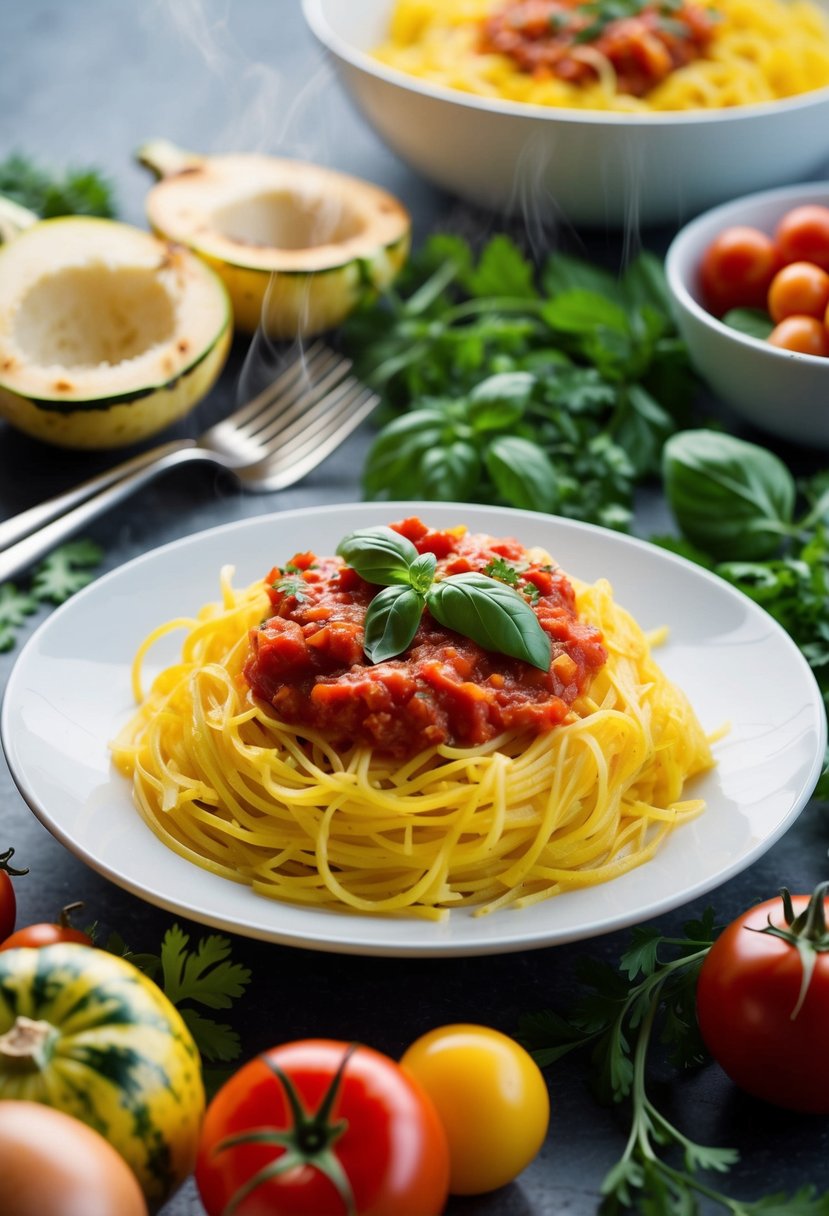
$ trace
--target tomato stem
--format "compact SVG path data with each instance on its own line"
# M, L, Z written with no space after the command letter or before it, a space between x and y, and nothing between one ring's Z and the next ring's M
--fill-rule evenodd
M801 961L802 973L800 989L790 1019L794 1022L803 1007L815 969L818 954L829 951L829 931L826 924L825 905L826 893L829 889L829 880L817 885L806 906L799 914L795 914L790 892L784 887L780 891L783 907L784 928L774 924L769 915L767 925L762 929L750 931L772 935L786 942L797 950Z
M15 877L19 877L29 873L28 868L20 869L13 868L9 863L15 852L14 847L10 847L0 855L0 870L4 871L9 875Z
M222 1216L233 1216L246 1197L269 1180L300 1166L311 1166L327 1177L336 1190L345 1208L346 1216L356 1216L357 1205L350 1181L339 1159L332 1150L334 1144L348 1128L348 1120L331 1121L332 1112L341 1087L345 1066L358 1045L352 1043L346 1050L316 1112L307 1111L293 1082L282 1067L264 1053L260 1058L274 1075L283 1090L292 1118L292 1124L284 1129L273 1127L260 1127L228 1137L217 1144L214 1151L218 1153L235 1146L253 1143L270 1144L283 1149L281 1155L261 1169L238 1188L224 1209Z

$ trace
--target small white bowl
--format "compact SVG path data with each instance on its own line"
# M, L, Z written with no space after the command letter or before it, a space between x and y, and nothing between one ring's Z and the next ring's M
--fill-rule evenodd
M394 0L302 0L303 13L312 31L331 55L346 90L385 144L428 180L476 205L547 222L562 219L578 225L638 226L657 223L675 224L705 208L747 192L802 179L821 171L829 156L829 86L782 101L710 111L632 114L580 111L488 99L434 85L384 66L370 52L386 38ZM816 1L829 11L829 0Z
M779 219L790 209L806 202L829 206L829 182L801 184L758 193L718 207L696 218L678 233L668 249L665 266L676 321L696 370L716 395L734 411L768 433L799 444L829 448L829 359L789 352L733 330L705 309L699 284L699 269L705 249L724 228L737 224L753 226L771 235Z

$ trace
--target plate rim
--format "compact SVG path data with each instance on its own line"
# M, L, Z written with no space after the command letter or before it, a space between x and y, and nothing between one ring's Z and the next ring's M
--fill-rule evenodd
M9 675L0 706L0 739L14 783L28 807L53 837L90 868L109 881L154 906L223 931L271 943L324 952L395 957L467 957L543 948L594 938L655 918L719 887L754 863L791 827L811 797L822 768L827 736L826 716L817 682L802 653L783 627L749 597L708 570L675 553L636 536L613 531L591 523L524 509L470 503L393 500L381 502L343 502L273 511L213 525L155 546L101 575L42 621L23 645ZM476 943L467 940L372 942L358 928L378 921L387 924L392 918L326 912L317 931L242 924L237 919L159 891L148 892L138 879L91 855L42 803L36 791L28 786L26 773L19 770L12 735L12 696L30 655L67 612L77 612L87 598L101 595L112 581L128 579L145 565L200 541L300 518L327 518L351 511L397 518L434 511L470 516L470 527L483 515L506 521L539 520L573 534L586 533L603 542L643 552L670 566L676 564L729 597L733 597L790 651L813 696L805 707L815 711L816 745L808 770L799 775L800 785L787 812L760 843L694 886L649 902L644 910L626 909L581 929L561 930L542 925L534 932L488 938ZM349 939L326 935L325 925L328 914L355 928L356 935ZM267 900L277 908L295 910L293 905ZM181 857L182 867L200 869ZM538 906L552 906L555 899Z

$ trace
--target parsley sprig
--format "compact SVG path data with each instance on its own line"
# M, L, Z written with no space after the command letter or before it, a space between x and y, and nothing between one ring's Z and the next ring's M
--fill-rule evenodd
M60 604L93 580L95 569L102 560L103 551L90 540L78 540L59 547L47 556L35 569L28 590L21 589L12 583L0 583L0 652L11 650L15 643L17 630L25 623L26 617L36 612L42 603Z
M75 214L112 218L116 211L112 184L99 170L87 167L62 170L43 166L18 150L0 161L0 194L44 218Z
M172 1003L177 1007L189 1029L203 1059L212 1062L231 1062L241 1055L239 1034L229 1025L205 1015L198 1006L213 1010L227 1010L243 995L252 977L249 969L231 960L231 940L215 933L201 938L194 949L190 949L190 936L175 922L165 933L159 953L134 953L118 932L110 932L102 947L126 959L158 984ZM94 924L88 931L95 941L99 935Z
M773 1195L751 1203L735 1199L714 1187L703 1174L724 1173L739 1159L737 1149L701 1145L691 1140L656 1107L648 1092L648 1058L654 1038L658 1035L674 1066L685 1068L707 1058L696 1023L695 992L699 971L717 934L711 909L684 926L684 938L667 938L651 925L634 929L630 947L622 956L618 968L593 959L582 959L578 974L587 990L568 1019L550 1010L524 1017L519 1025L519 1036L542 1068L573 1051L589 1049L593 1087L601 1100L630 1104L630 1130L623 1153L602 1182L602 1216L615 1216L629 1209L651 1216L696 1216L701 1197L738 1216L829 1216L829 1195L819 1196L807 1185L791 1196Z
M364 492L369 499L398 498L487 502L557 513L623 530L630 525L634 484L657 471L663 442L687 417L693 383L685 350L674 327L660 260L643 252L619 277L588 262L558 252L549 257L538 272L507 235L496 235L477 256L463 238L443 234L430 237L386 297L354 314L343 335L359 371L382 394L385 423L370 450L363 472Z

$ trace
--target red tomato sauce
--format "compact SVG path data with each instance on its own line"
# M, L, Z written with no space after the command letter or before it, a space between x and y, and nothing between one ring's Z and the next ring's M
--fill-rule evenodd
M540 79L555 77L577 85L597 79L597 69L589 55L599 53L614 68L618 92L642 97L679 67L703 56L714 32L715 20L709 11L691 2L675 9L664 4L644 2L635 14L607 20L596 16L595 7L576 0L507 0L482 25L481 50L507 55L518 69Z
M339 558L296 554L286 569L274 568L267 577L273 614L251 633L251 651L243 673L253 693L270 705L282 721L316 728L338 748L360 743L400 758L442 743L460 747L480 745L504 731L516 729L536 734L560 724L607 658L600 631L578 619L573 587L559 568L534 562L519 542L472 535L463 530L431 531L415 518L391 526L414 543L420 553L433 552L437 559L436 578L469 571L485 572L499 558L518 574L518 587L530 600L539 622L552 640L551 668L544 672L522 661L484 650L476 643L436 623L426 609L411 646L401 657L370 665L363 651L363 624L368 605L381 588L366 582Z

